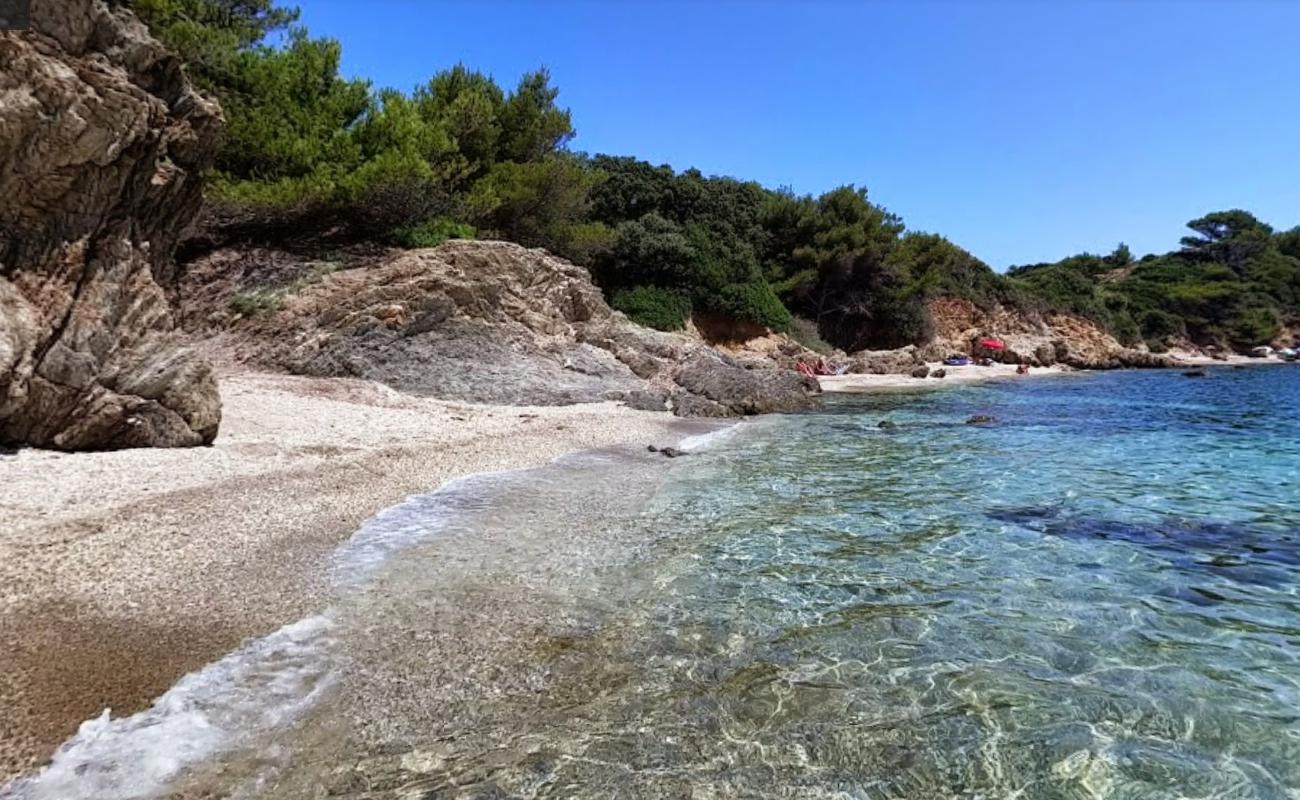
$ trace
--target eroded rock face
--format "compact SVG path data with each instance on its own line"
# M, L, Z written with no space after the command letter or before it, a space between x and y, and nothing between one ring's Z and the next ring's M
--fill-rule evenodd
M452 241L433 249L376 254L357 266L303 262L295 269L283 251L220 250L190 265L178 295L204 299L192 309L186 299L185 320L199 329L225 331L235 359L320 376L350 376L380 381L400 390L465 401L541 406L617 399L642 410L671 410L682 416L732 416L802 408L817 389L770 357L742 362L690 336L658 332L637 326L609 307L585 269L538 250L503 242ZM250 280L271 307L239 316L237 297L249 291ZM257 283L257 276L272 272L279 276L273 284Z
M213 372L176 336L161 282L171 279L172 255L180 233L197 212L201 199L200 173L210 162L221 120L219 108L192 90L179 65L130 13L99 0L42 0L33 4L30 31L0 33L0 441L71 450L196 445L213 441L220 419L220 403Z

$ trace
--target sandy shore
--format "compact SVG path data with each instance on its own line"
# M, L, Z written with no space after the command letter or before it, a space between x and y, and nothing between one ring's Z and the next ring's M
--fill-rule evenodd
M1170 351L1169 354L1183 364L1194 367L1207 366L1255 366L1288 365L1289 363L1272 356L1264 358L1253 357L1236 354L1225 355L1217 359L1203 354L1184 351Z
M947 371L944 379L927 378L922 379L900 374L853 374L841 376L825 376L817 378L823 391L829 393L858 393L882 390L911 389L935 389L956 384L966 384L1005 379L1022 380L1028 377L1056 376L1078 372L1067 367L1033 367L1027 375L1017 375L1015 365L996 363L987 367L972 365L957 367L945 366L940 363L930 363L931 371L942 368ZM1168 353L1186 368L1235 366L1288 366L1288 363L1274 358L1254 358L1235 354L1218 359L1183 351Z
M327 556L368 517L412 494L427 491L458 475L542 464L566 452L623 443L674 443L684 435L682 424L663 414L638 412L612 404L537 408L482 406L414 398L365 382L244 373L222 377L225 420L214 447L189 450L146 450L72 455L28 450L0 457L0 710L0 782L40 763L85 720L110 707L115 715L137 712L184 674L227 653L248 637L261 636L322 606Z
M1070 370L1060 367L1033 367L1027 376L1016 374L1016 365L994 364L988 367L973 365L955 367L934 363L929 365L932 372L937 369L946 369L946 377L939 379L931 377L922 379L900 374L853 374L841 376L826 376L818 378L822 390L829 393L840 392L850 393L892 389L935 389L950 385L975 383L998 379L1022 379L1029 377L1067 374Z

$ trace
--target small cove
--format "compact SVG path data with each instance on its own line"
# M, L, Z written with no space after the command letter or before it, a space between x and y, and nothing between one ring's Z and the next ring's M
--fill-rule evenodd
M439 536L417 539L349 589L329 620L329 681L294 719L255 731L141 797L799 797L1294 798L1300 787L1300 417L1300 371L1281 369L1212 370L1211 380L1189 381L1171 373L1113 373L963 387L946 392L828 398L814 413L761 419L674 463L630 449L581 454L545 468L459 484L451 507L417 499L370 522L388 532L437 522ZM963 424L974 413L996 416L992 427Z

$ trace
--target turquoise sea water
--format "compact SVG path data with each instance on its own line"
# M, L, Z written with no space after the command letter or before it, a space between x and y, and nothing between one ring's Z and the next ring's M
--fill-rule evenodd
M176 758L156 770L161 788L121 791L135 729L67 756L64 787L102 773L99 797L594 798L1300 798L1300 369L1214 369L1202 380L1165 372L1087 374L910 393L826 398L816 412L748 422L707 450L675 462L633 450L587 455L537 470L470 481L381 515L355 540L366 554L400 540L406 548L361 577L349 573L337 605L258 663L251 691L311 685L311 711L296 688L294 714L270 714L264 702L238 742L208 746L177 777ZM236 725L218 691L200 702L203 725ZM54 797L35 783L14 796ZM994 415L992 426L964 425L975 414ZM148 744L143 761L157 765L158 745ZM174 705L194 713L192 697Z
M673 575L651 620L629 641L659 677L632 702L650 737L682 721L685 707L704 708L709 734L692 733L667 762L701 767L690 777L723 793L867 797L1300 798L1300 369L1215 370L1204 381L1158 372L1103 374L983 386L923 396L897 395L830 400L819 413L782 420L715 453L707 467L686 472L658 498L681 521L691 566ZM993 427L963 425L972 414L995 415ZM895 433L878 430L881 418L900 425Z

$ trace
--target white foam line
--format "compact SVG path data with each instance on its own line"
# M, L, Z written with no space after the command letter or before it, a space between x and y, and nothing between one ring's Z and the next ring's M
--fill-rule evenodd
M712 448L729 439L741 430L743 423L737 422L725 427L707 433L689 436L681 440L678 447L687 452L698 452Z
M0 788L0 800L145 800L165 795L171 782L185 770L238 747L252 735L284 726L316 703L336 681L333 611L327 610L285 626L180 679L144 712L113 719L110 709L80 725L78 732L61 746L45 769ZM395 554L447 529L463 512L481 508L494 499L488 489L507 478L539 467L472 474L449 480L432 492L412 496L367 520L332 556L331 575L336 587L345 591L357 587ZM714 446L739 428L739 424L682 440L679 446L692 451ZM551 465L585 457L581 451L554 458Z
M50 765L32 777L18 780L0 790L2 800L71 800L78 797L99 800L142 800L157 797L182 770L233 748L243 734L276 728L297 717L328 689L333 679L327 655L333 644L331 617L325 613L300 620L250 643L180 680L144 712L113 720L110 710L82 724L77 733L59 748Z
M332 554L331 575L335 586L346 589L358 586L394 555L444 530L460 513L483 507L487 488L505 478L526 470L477 473L449 480L434 492L409 496L405 501L384 510L362 523L358 530Z

